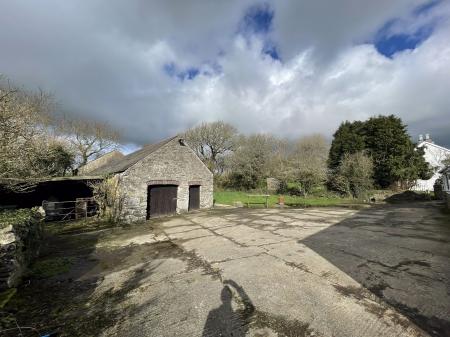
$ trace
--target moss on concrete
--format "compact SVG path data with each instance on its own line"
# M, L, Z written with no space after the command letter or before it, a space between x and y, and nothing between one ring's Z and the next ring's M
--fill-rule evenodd
M54 258L49 258L42 260L38 260L32 267L30 272L32 277L40 279L49 278L58 275L66 273L69 271L74 263L74 258L70 257L56 257Z

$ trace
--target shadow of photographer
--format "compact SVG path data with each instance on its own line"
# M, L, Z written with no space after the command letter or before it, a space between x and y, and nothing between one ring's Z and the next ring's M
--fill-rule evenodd
M215 308L209 312L203 331L202 337L221 336L225 337L229 336L238 337L244 337L248 331L250 320L255 310L255 308L250 299L242 287L232 280L226 280L223 282L224 286L221 292L221 299L222 303L219 307ZM233 295L232 288L236 291L240 308L236 310L233 310L232 303Z

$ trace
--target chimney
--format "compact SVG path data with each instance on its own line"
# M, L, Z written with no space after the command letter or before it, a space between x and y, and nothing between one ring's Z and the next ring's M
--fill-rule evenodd
M421 133L419 136L419 142L423 142L423 136Z

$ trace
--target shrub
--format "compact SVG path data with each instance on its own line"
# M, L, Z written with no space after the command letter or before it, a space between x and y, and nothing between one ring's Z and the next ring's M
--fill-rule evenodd
M0 227L3 228L11 225L15 226L17 225L21 226L29 224L39 220L41 217L35 208L30 209L6 210L0 211Z
M116 223L121 221L124 215L123 209L125 198L124 193L119 189L120 179L117 175L112 177L106 178L100 182L94 183L90 186L93 188L93 193L94 199L97 203L99 207L99 216L105 220L112 223Z
M279 183L276 193L279 194L287 194L288 192L288 187L289 189L287 182L283 180L280 180Z
M361 151L353 154L345 154L336 172L331 177L329 184L332 189L344 195L350 195L357 198L361 198L366 197L367 193L373 186L373 182L372 178L373 172L373 164L371 158Z

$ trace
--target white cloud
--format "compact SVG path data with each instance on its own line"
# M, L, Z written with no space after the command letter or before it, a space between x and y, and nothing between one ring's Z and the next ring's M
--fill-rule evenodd
M124 131L127 141L144 143L166 137L201 121L223 119L234 124L244 132L271 132L291 136L319 132L330 135L343 119L363 119L375 114L399 114L411 127L411 132L434 132L450 145L449 125L450 49L449 6L443 3L417 19L428 24L439 17L433 35L415 50L398 53L389 59L379 54L372 44L362 44L389 20L395 17L403 18L393 29L411 33L419 26L411 15L413 7L425 1L335 1L275 1L273 26L269 37L275 42L284 62L277 61L260 52L265 44L261 36L242 37L237 30L247 8L258 0L213 3L207 0L183 1L97 1L82 3L75 1L41 1L39 5L19 0L12 2L0 0L0 20L6 29L0 30L0 71L23 84L38 85L54 92L68 113L109 121ZM181 80L164 72L164 66L171 63L181 70L191 67L199 68L199 75L192 80Z

